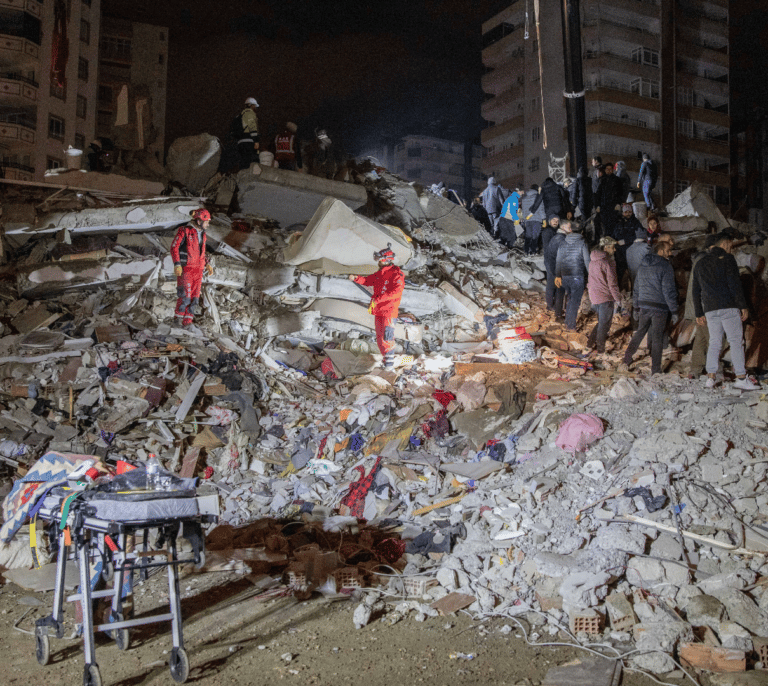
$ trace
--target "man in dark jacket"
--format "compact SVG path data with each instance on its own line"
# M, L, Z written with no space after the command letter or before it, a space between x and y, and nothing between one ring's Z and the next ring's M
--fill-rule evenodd
M721 233L717 242L697 263L692 273L693 285L692 294L697 324L702 325L706 324L709 330L709 346L707 352L706 370L708 375L706 385L709 389L715 386L724 332L731 348L731 360L737 379L733 387L743 390L759 390L759 386L746 377L746 371L742 322L746 321L749 314L739 275L737 263L732 254L733 240L729 234Z
M543 222L546 218L544 210L543 200L537 185L533 184L529 190L521 197L519 215L524 223L524 251L526 255L530 255L535 254L538 250L538 244Z
M651 357L651 374L661 373L661 367L664 333L671 313L674 324L677 320L678 300L673 267L668 259L672 249L672 243L665 241L657 244L653 251L643 258L633 290L633 307L639 311L639 325L624 354L623 363L628 368L632 362L632 358L646 334L648 334Z
M644 230L640 222L634 214L632 205L625 202L622 206L622 213L614 226L613 237L617 242L616 247L615 258L617 270L618 281L621 286L623 277L627 270L627 250L633 244L638 233L642 233Z
M557 215L564 218L564 209L562 199L561 188L551 177L547 177L541 185L540 191L543 201L545 213L547 218L553 215Z
M647 207L649 211L655 210L655 205L652 196L652 192L657 182L658 176L657 166L648 153L643 153L643 160L639 172L637 187L642 190Z
M597 193L594 200L596 211L600 214L600 218L604 234L613 236L613 229L618 218L619 213L616 207L622 205L625 199L621 197L623 190L622 180L613 173L613 166L610 162L605 165L605 176L601 177L598 187Z
M565 239L567 235L571 233L571 228L572 224L570 220L565 220L560 225L557 231L551 239L544 251L544 261L546 273L546 298L547 310L554 313L557 320L562 319L563 315L564 291L562 287L558 287L555 283L556 277L556 262L558 249Z
M552 215L547 218L546 225L542 227L541 232L542 253L546 253L548 245L560 227L560 217L557 215Z
M575 216L580 217L582 221L586 221L592 212L593 198L591 179L588 177L585 169L582 167L578 170L576 179L572 185L571 203L574 208Z
M475 197L469 209L469 214L484 227L489 234L493 235L493 229L487 212L483 206L480 197Z
M593 195L597 193L598 183L604 172L604 169L601 157L599 156L593 157L591 162L592 168L590 173L590 177L592 182L592 191Z
M556 256L555 279L556 288L562 287L567 298L565 325L568 330L575 330L577 317L586 283L590 260L590 253L581 233L582 229L580 225L573 223L571 227L571 233L567 235L558 248Z

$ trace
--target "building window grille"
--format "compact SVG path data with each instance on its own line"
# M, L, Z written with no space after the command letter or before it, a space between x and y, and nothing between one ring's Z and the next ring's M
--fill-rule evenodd
M49 118L48 134L49 138L60 140L63 140L65 135L65 120L56 116L50 115Z
M531 172L535 172L539 170L540 159L537 155L537 157L531 159L529 166L529 171Z
M659 99L660 95L660 86L659 81L641 78L631 80L630 85L630 92L638 94L645 97Z
M693 120L687 119L678 119L677 125L678 127L678 134L690 138L694 138L694 124Z
M641 47L632 51L631 56L633 61L638 63L655 67L659 67L660 63L659 51L645 47Z
M541 127L538 126L531 129L531 141L533 142L537 142L540 140L541 134Z

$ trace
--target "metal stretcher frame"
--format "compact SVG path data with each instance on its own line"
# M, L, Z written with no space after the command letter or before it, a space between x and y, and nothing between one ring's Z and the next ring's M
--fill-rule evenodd
M178 570L179 565L192 562L200 568L204 563L204 540L201 524L217 520L211 515L168 517L142 521L109 521L90 516L87 501L74 500L70 510L70 536L79 573L79 593L65 597L66 563L70 556L66 533L61 527L61 508L43 506L37 515L48 523L51 543L58 542L56 578L52 614L35 621L36 659L42 665L48 664L51 656L50 637L63 638L63 603L81 601L83 617L84 686L101 686L101 676L95 657L95 630L109 633L120 650L127 650L130 641L129 628L167 621L171 622L173 646L169 661L171 676L178 683L183 683L189 676L189 660L184 648ZM138 569L144 576L150 567L168 567L169 612L126 621L122 613L122 592L125 576ZM114 573L112 589L91 591L90 558L100 555L105 565L102 575L106 578ZM106 624L95 624L93 614L93 599L111 598L110 621ZM179 560L176 543L180 529L182 537L189 540L193 549L193 558ZM126 546L128 537L143 533L143 550L128 552ZM148 550L149 530L159 529L159 541L165 548ZM163 562L150 562L149 558L166 556Z

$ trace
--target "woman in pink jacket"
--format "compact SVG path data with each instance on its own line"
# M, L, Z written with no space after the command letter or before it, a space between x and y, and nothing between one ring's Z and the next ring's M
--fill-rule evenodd
M616 266L613 256L616 250L617 242L614 238L607 236L600 239L599 248L591 251L587 286L592 308L598 315L598 322L589 335L587 344L598 353L604 353L606 341L614 313L621 299L617 277Z

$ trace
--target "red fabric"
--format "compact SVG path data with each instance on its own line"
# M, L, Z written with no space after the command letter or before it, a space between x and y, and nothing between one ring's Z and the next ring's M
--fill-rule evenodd
M615 261L605 252L601 250L595 250L591 253L587 285L590 301L594 305L610 302L620 302L621 298L618 285Z
M332 379L338 378L335 372L335 369L332 362L331 358L326 358L321 365L321 371L326 375L330 375Z
M578 413L572 415L561 424L556 441L557 447L572 453L583 451L587 446L604 436L604 428L602 420L593 414Z
M392 317L375 316L375 331L377 344L382 355L385 355L393 350L395 346L394 336L392 340L385 340L385 329L394 325Z
M456 396L451 392L436 390L432 395L433 399L434 398L445 408L454 400L456 399Z
M287 130L275 137L276 159L279 161L292 161L295 159L294 144L294 135Z
M69 47L67 35L67 3L63 0L56 0L54 6L54 25L52 35L51 62L51 79L56 86L63 88L66 86L66 71L69 53Z
M190 225L184 225L179 227L172 243L170 250L174 265L181 265L188 268L195 267L199 268L202 276L202 269L206 262L206 234L203 230L201 243L198 243L197 229ZM186 260L181 253L186 252Z
M350 515L358 518L362 518L364 511L366 495L372 486L376 475L381 466L382 456L379 456L367 476L365 474L365 469L361 464L352 469L360 473L360 479L351 483L347 495L341 500L341 504L346 505L350 510Z
M383 317L392 318L397 316L404 287L404 276L400 268L394 265L387 265L375 273L367 277L359 276L355 277L354 281L364 286L373 287L372 314Z
M183 268L182 275L177 278L177 294L178 298L175 312L175 316L183 318L183 324L191 324L201 291L203 272L202 266L191 268L188 266Z

